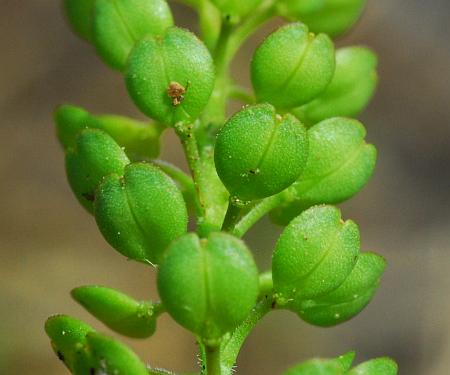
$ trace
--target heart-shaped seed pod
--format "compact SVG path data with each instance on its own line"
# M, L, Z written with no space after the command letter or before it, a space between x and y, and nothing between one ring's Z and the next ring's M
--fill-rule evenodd
M351 221L344 222L338 209L331 206L315 206L305 211L295 219L285 228L278 241L273 255L272 268L274 287L278 305L296 311L298 304L302 301L314 298L331 292L336 289L345 281L352 271L356 263L360 248L359 232L356 224Z
M377 64L377 55L369 49L364 47L348 47L346 48L338 49L336 53L336 68L334 76L330 84L322 94L310 103L296 109L292 112L307 126L311 126L326 119L339 116L344 117L355 117L366 107L373 95L377 86L378 78L376 70Z
M125 167L130 162L126 155L119 145L107 134L101 130L93 129L85 129L80 132L76 140L75 148L66 150L66 172L70 185L78 200L89 212L93 212L93 202L95 199L95 191L98 186L105 177L112 174L122 175Z
M323 34L315 35L310 33L306 25L299 23L294 23L282 27L273 33L259 46L254 55L251 65L251 79L258 101L263 102L268 102L281 109L295 108L312 100L323 92L332 80L335 68L335 56L333 43L327 35Z
M274 107L268 104L262 104L245 108L236 114L227 122L218 135L215 150L215 161L217 172L222 181L229 191L231 195L245 201L267 197L282 191L294 182L300 175L306 163L308 152L308 142L305 128L294 116L290 115L281 116L277 114Z
M93 315L111 329L119 333L130 337L139 338L145 338L150 336L155 332L156 326L156 320L160 312L158 306L150 302L143 302L137 301L125 294L116 290L110 288L99 286L84 286L73 289L71 293L73 298L85 308Z
M84 39L88 41L92 41L92 30L94 7L96 0L64 0L64 9L67 17L72 27L77 34Z
M99 129L104 131L109 134L126 153L130 158L135 159L145 157L150 158L154 158L158 157L160 150L160 137L163 130L161 126L147 122L143 122L120 116L110 115L93 115L82 108L70 105L63 105L57 108L54 115L56 124L58 139L65 150L75 147L76 139L79 133L86 128Z
M86 335L91 332L95 332L93 328L83 322L68 316L62 315L55 315L48 319L45 324L45 331L51 341L52 346L59 359L72 371L74 368L75 363L80 355L80 350L86 345Z
M321 204L334 204L339 203L350 198L363 188L372 175L376 164L377 152L374 146L365 142L366 131L363 125L355 120L344 118L333 118L316 124L308 130L309 146L309 154L305 169L300 177L290 190L292 200L271 212L271 218L278 224L285 225L304 210L314 205Z
M166 125L173 125L178 122L191 123L197 118L207 104L215 83L215 75L212 57L204 44L192 33L180 28L172 27L161 37L146 37L139 42L130 54L126 72L126 83L130 95L142 112Z
M366 4L366 0L282 0L277 3L278 13L289 20L295 20L300 21L308 25L311 30L316 33L326 33L333 37L339 36L349 30L359 18Z
M311 324L327 327L339 324L348 320L360 313L367 305L373 297L378 287L381 276L385 268L386 262L382 257L372 253L361 253L353 270L347 278L337 289L326 295L318 297L312 300L303 301L293 307L301 318Z
M234 328L244 320L256 302L258 291L258 271L250 252L242 241L230 235L223 233L212 233L208 238L200 239L196 234L190 233L172 242L167 251L158 273L158 290L165 307L171 316L182 326L206 340L214 341Z
M128 258L147 263L158 264L164 251L170 242L186 232L188 219L186 206L180 191L174 182L158 168L152 165L144 163L135 163L127 166L123 176L117 175L112 175L106 178L97 190L94 208L96 221L102 234L110 245Z
M93 39L98 53L105 62L113 68L119 70L124 70L130 52L136 43L145 36L152 35L156 36L164 34L165 30L169 27L173 25L173 19L169 6L165 0L95 0L95 7L93 25Z
M262 0L249 0L245 1L235 0L212 0L212 2L224 15L232 18L235 17L241 17L246 15L260 4Z

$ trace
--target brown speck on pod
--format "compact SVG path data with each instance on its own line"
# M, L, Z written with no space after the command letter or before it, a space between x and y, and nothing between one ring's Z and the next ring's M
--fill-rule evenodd
M184 95L187 91L188 85L186 85L186 87L183 86L177 82L171 82L167 88L167 92L168 96L172 99L172 104L173 106L177 106L181 104L184 99Z
M56 353L59 360L63 361L64 363L64 355L59 351L56 352Z

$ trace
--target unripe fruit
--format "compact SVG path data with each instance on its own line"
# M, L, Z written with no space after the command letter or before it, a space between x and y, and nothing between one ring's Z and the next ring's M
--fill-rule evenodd
M297 20L303 22L308 25L311 30L316 33L322 32L334 37L342 34L352 27L360 16L366 4L366 0L282 0L277 4L279 14L290 20Z
M77 137L80 132L86 128L103 130L109 135L122 147L129 157L133 159L145 157L151 158L155 158L159 155L160 149L160 137L163 127L147 122L143 122L120 116L110 115L93 115L82 108L70 105L63 105L57 108L54 115L56 124L58 138L64 149L73 148Z
M64 0L64 9L67 17L71 25L76 33L81 37L88 41L92 41L92 28L95 0Z
M258 101L272 103L276 108L287 109L297 107L312 100L323 92L331 81L334 73L335 66L334 45L328 36L324 34L315 35L309 32L306 25L299 23L294 23L282 27L273 33L259 46L254 55L251 65L251 79Z
M93 202L95 199L95 190L105 177L111 174L122 175L125 167L130 162L126 155L119 145L107 134L101 130L91 129L86 129L80 132L76 140L76 144L74 149L69 149L66 154L66 170L68 179L71 187L80 203L89 211L93 212Z
M112 175L105 179L97 190L94 208L96 220L100 230L108 243L118 251L129 258L147 263L158 264L165 249L170 242L186 232L187 226L187 210L181 192L173 181L158 168L152 165L143 163L135 163L127 166L123 176L117 175Z
M373 297L378 287L381 276L385 268L386 262L382 257L372 253L361 253L354 268L347 278L337 289L326 295L310 300L304 301L296 306L296 311L302 319L312 324L326 327L336 325L346 321L350 319L362 311L367 305Z
M146 366L132 350L120 342L100 333L93 332L86 335L87 346L86 350L89 363L90 370L89 374L93 374L144 375L148 375L148 370Z
M142 112L166 125L173 125L178 122L192 123L200 114L208 102L210 96L214 86L215 76L213 61L209 52L203 43L193 34L181 28L171 27L162 37L146 37L138 43L131 53L128 62L126 73L126 81L129 94Z
M339 287L347 278L355 266L360 249L359 231L357 225L351 221L342 221L340 211L333 206L316 206L305 211L290 223L285 229L278 240L274 253L272 263L273 282L278 304L294 311L298 312L297 308L301 302L329 293Z
M251 254L242 241L230 235L223 233L213 233L206 239L200 239L196 234L190 233L174 241L169 247L161 264L158 275L158 290L165 307L171 316L181 325L206 340L217 340L224 334L230 331L243 321L254 305L258 294L258 271Z
M313 125L326 119L339 116L344 117L355 117L365 108L374 94L378 79L376 70L377 62L377 55L368 48L360 47L348 47L346 48L338 49L336 53L336 68L334 76L330 84L322 94L310 103L296 109L292 112L304 123L309 126Z
M348 372L348 375L397 375L398 371L398 367L396 363L390 358L382 357L383 358L378 358L362 363L354 368Z
M68 316L62 315L57 315L49 318L45 324L45 330L51 341L52 346L59 359L64 362L67 367L71 370L74 368L75 363L80 355L80 352L86 343L86 335L90 332L94 332L93 328L83 322Z
M93 32L94 43L99 54L105 62L115 69L124 70L129 54L136 42L148 35L162 35L168 27L173 26L173 19L169 6L165 0L96 0L95 5Z
M260 4L262 0L248 0L244 1L238 0L212 0L212 2L224 15L233 17L235 16L237 17L244 16L254 9Z
M215 150L215 161L217 172L222 181L232 195L242 200L252 200L267 197L282 191L294 182L300 175L306 163L308 151L308 142L305 128L293 115L279 116L272 105L264 104L255 106L247 107L236 114L224 125L217 138Z
M71 293L73 298L89 311L93 315L111 329L119 333L130 337L139 338L145 338L151 336L155 331L156 327L157 311L155 311L155 305L150 302L141 302L137 301L125 294L110 288L98 286L85 286L73 289Z
M278 224L285 225L304 210L309 207L319 204L336 204L348 199L361 190L371 177L376 163L377 152L374 146L365 142L366 131L363 125L355 120L344 118L333 118L321 122L308 129L309 147L309 155L304 172L290 190L292 200L286 203L272 212L271 217Z

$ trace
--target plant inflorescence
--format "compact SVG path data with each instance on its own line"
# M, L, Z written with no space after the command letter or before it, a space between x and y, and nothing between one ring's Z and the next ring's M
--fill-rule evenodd
M357 46L335 49L333 39L348 30L361 15L365 0L181 0L198 13L200 39L188 30L175 26L170 7L165 0L64 0L64 9L76 33L93 45L103 62L123 75L129 95L138 108L152 120L144 122L113 115L96 115L76 106L64 105L56 110L57 135L65 151L67 177L77 199L94 218L107 243L126 257L157 269L157 287L161 301L139 301L119 291L103 286L83 286L72 290L72 297L114 332L134 338L148 338L155 332L159 315L166 313L196 337L200 354L199 374L231 375L245 338L267 313L280 309L290 310L312 325L326 327L345 322L360 312L373 297L385 267L384 258L372 252L361 252L359 228L352 220L344 221L335 205L350 198L362 189L372 175L376 160L376 147L365 142L366 129L355 117L363 110L375 92L377 57L369 48ZM74 375L140 375L172 373L146 365L127 346L74 318L58 314L48 319L45 328L56 354ZM332 359L317 358L287 369L283 375L397 375L397 365L388 358L377 358L352 367L353 351ZM240 238L265 215L285 227L274 249L271 270L260 274L251 251ZM290 22L269 35L255 51L250 65L252 92L239 85L230 75L230 64L242 44L269 19L279 15ZM160 135L171 128L182 142L191 174L158 159ZM243 102L243 108L228 118L227 109L231 99ZM188 232L188 222L191 217L195 230Z

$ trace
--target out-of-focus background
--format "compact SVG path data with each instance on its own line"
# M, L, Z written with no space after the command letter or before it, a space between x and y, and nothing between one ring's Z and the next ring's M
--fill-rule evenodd
M361 43L371 46L379 53L381 82L376 97L362 118L368 130L368 139L378 147L380 159L372 182L356 197L342 206L344 216L359 222L364 250L376 250L388 259L389 265L378 293L367 309L355 319L336 328L322 329L309 326L289 312L279 312L269 315L252 334L239 359L239 374L275 375L296 362L315 355L334 356L356 348L359 360L389 354L399 362L402 375L447 375L450 367L450 244L450 28L448 23L450 4L449 0L371 0L364 16L355 29L337 44L342 45ZM147 267L126 261L106 244L99 233L93 220L74 199L65 180L62 152L54 136L52 112L56 105L65 102L81 105L95 112L112 112L141 117L128 98L121 76L104 67L91 48L71 33L61 13L59 0L0 0L0 9L0 374L45 375L68 374L52 352L43 330L46 317L57 312L70 314L86 320L102 330L108 331L72 301L68 293L73 287L86 284L103 284L123 290L139 298L156 298L154 275ZM192 336L164 316L154 337L143 342L128 341L145 360L156 366L165 366L177 371L192 371L196 369L195 345ZM262 269L269 267L272 248L280 229L264 221L246 236ZM249 42L238 58L234 74L248 82L248 62L256 43L278 24L275 20ZM180 165L184 163L176 139L169 135L165 138L164 157ZM194 23L194 15L182 6L174 5L175 16L180 24L188 26Z

